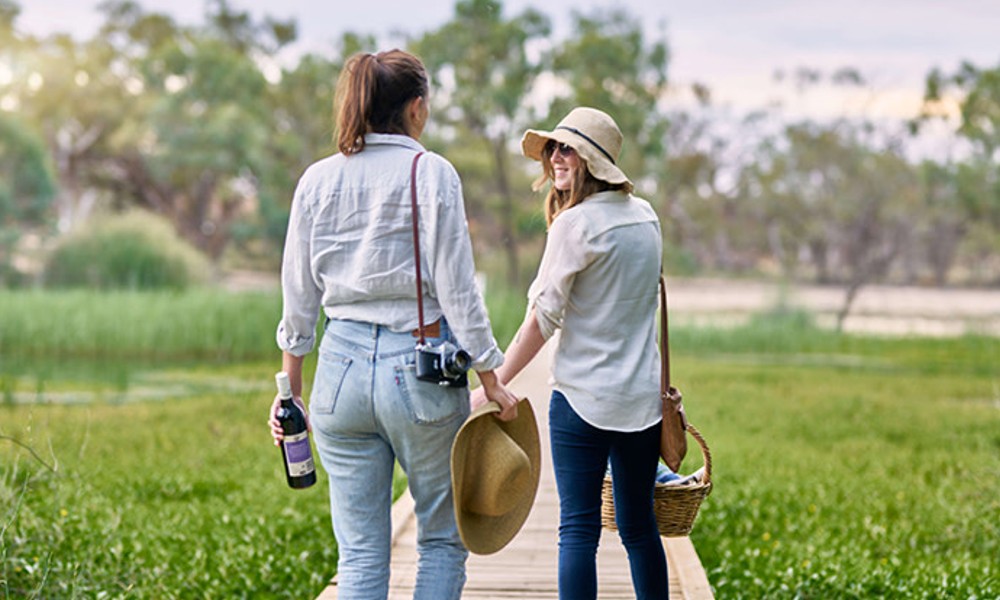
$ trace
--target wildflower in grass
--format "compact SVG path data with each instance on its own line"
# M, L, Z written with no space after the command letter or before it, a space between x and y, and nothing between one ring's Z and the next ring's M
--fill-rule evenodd
M67 517L69 513L68 512L65 508L61 508L59 512L60 517L64 517L63 518Z

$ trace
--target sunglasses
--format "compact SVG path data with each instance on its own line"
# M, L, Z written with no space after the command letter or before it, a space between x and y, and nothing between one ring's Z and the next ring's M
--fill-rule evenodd
M567 143L559 143L554 140L549 140L544 147L544 151L546 155L551 157L558 153L564 158L573 156L575 153L575 149Z

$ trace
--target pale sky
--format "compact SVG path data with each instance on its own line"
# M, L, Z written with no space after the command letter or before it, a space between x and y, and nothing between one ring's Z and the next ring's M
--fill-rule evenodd
M505 0L503 13L509 17L532 5L553 19L556 37L566 35L573 9L588 14L601 7L623 6L641 19L650 36L664 28L673 58L667 75L679 87L697 81L710 86L717 103L741 111L762 107L777 94L772 75L777 70L791 71L804 65L829 70L845 66L858 67L871 83L873 91L848 95L820 91L791 101L790 108L812 116L829 116L844 112L865 112L872 116L904 116L917 110L925 76L933 66L953 72L964 59L986 68L1000 64L1000 0L703 0L695 3L666 0ZM442 24L453 14L453 0L320 1L316 0L229 0L234 8L249 10L257 17L296 18L300 35L299 49L326 50L343 31L375 34L385 44L399 45L394 30L417 34ZM18 0L22 7L17 28L37 34L68 31L79 36L91 34L100 22L96 0ZM138 0L146 9L167 12L183 23L201 22L205 6L203 0Z

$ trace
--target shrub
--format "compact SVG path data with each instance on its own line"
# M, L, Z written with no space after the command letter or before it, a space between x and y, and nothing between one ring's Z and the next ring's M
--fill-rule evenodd
M163 288L182 289L206 279L209 267L207 260L186 242L179 238L167 221L150 213L136 211L95 220L89 227L69 236L56 249L47 262L44 278L47 285L53 287L89 287L105 289L156 289Z

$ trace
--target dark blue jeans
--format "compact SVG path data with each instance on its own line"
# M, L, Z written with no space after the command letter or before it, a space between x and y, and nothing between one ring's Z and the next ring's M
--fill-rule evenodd
M550 404L549 423L553 462L560 501L558 588L560 600L588 600L597 598L596 555L601 533L601 492L609 457L612 465L616 521L620 536L628 554L634 591L638 600L668 599L667 567L662 544L655 520L652 501L659 452L660 424L639 432L622 432L599 429L583 421L560 392L554 390Z

